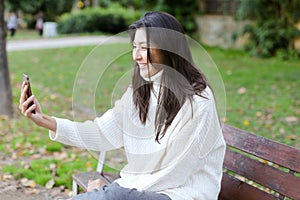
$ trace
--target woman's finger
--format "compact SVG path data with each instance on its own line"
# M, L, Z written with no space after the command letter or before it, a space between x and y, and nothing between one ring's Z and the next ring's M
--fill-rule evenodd
M24 114L25 116L31 118L33 110L35 110L37 106L34 104L32 105L28 108L26 110Z
M25 113L28 109L29 104L34 101L34 97L32 94L32 96L27 99L28 100L23 101L22 106L22 107L21 111L24 115Z
M28 85L24 84L24 83L23 81L21 92L19 103L20 103L19 106L20 111L22 109L22 105L26 99L26 94L28 87Z
M87 191L89 192L94 190L95 189L99 189L102 185L102 181L99 179L95 179L97 180L89 180L88 183Z

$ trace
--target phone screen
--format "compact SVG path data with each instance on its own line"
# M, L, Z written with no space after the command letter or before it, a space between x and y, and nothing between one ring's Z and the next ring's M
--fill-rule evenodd
M32 97L32 92L30 82L29 76L25 74L23 74L23 81L25 81L28 86L28 89L26 95L26 99L28 99L31 95ZM32 102L27 106L29 107L33 105L33 102ZM35 111L31 112L35 114Z

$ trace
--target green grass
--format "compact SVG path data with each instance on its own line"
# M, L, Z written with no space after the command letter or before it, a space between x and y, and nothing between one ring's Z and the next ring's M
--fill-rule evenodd
M96 68L91 70L96 77L104 63L97 63L97 58L102 58L101 50L94 52L95 59L82 65L85 58L92 51L93 47L75 47L73 48L27 51L12 52L8 54L15 113L14 119L9 119L4 116L0 117L0 148L7 156L11 156L14 161L11 165L5 165L1 166L3 173L10 173L17 177L26 177L34 180L41 186L54 177L56 185L66 185L71 189L71 174L77 171L83 171L89 168L95 169L96 161L84 151L62 145L49 140L47 131L38 127L21 115L17 109L22 73L26 72L31 78L33 92L38 98L46 114L73 119L72 98L74 81L78 71L83 67L92 66ZM224 81L227 98L227 108L226 123L245 129L300 149L299 141L300 137L300 95L299 91L300 85L300 61L282 61L275 58L267 59L253 58L240 51L218 49L220 48L206 48L217 65ZM96 88L85 88L80 95L81 99L95 100L95 110L97 114L102 113L111 106L111 93L117 80L126 72L131 71L132 63L130 53L126 53L111 63L99 81ZM103 47L105 52L112 52L123 47L119 43ZM57 166L55 174L48 168L52 162ZM91 98L87 93L91 89L96 94ZM63 159L59 158L65 151L68 155ZM295 117L298 121L291 121L289 117ZM124 89L126 84L121 83L120 89ZM20 157L26 161L17 162ZM28 164L30 166L24 169L24 164ZM245 92L238 92L242 87ZM84 115L79 117L86 119ZM89 80L79 80L84 82Z
M243 52L233 51L226 51L219 49L212 49L211 54L218 65L225 83L227 99L227 123L256 133L264 136L300 148L298 140L300 139L299 125L300 107L300 95L298 91L300 87L300 82L298 77L300 76L300 64L299 60L291 61L283 61L275 58L269 59L260 59L250 57ZM247 90L245 93L239 94L238 90L243 87ZM286 119L290 117L295 117L299 120L295 122Z
M7 39L8 41L12 40L29 39L36 39L41 37L39 36L37 31L33 30L18 29L15 33L16 34L12 37L11 38L10 33L8 30L7 35Z

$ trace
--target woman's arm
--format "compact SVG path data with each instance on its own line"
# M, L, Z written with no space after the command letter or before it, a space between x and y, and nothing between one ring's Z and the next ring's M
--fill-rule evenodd
M21 90L21 94L19 104L19 108L21 111L21 113L30 119L36 124L39 126L46 128L54 132L56 132L56 128L57 128L55 119L47 115L42 113L42 110L40 105L38 101L34 95L33 95L27 99L26 98L26 94L28 89L28 85L24 82L22 84ZM30 106L28 105L33 102L34 103ZM33 110L35 110L35 113L32 113Z
M22 113L36 124L39 126L49 129L50 131L49 133L50 139L60 142L64 144L70 145L97 151L105 151L118 148L123 146L122 118L122 114L124 106L124 103L126 103L132 91L128 89L121 99L116 102L114 108L109 110L100 117L97 118L93 121L78 122L74 122L70 120L59 118L51 117L42 113L42 110L40 105L36 98L32 96L26 100L26 94L28 87L25 82L22 85L21 92L20 103L19 107ZM34 102L32 106L29 106L31 102ZM31 113L35 109L35 114Z

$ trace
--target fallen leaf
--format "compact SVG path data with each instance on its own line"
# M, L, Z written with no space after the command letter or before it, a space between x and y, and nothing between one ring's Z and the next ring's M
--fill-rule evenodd
M2 182L3 181L12 180L13 178L13 176L9 174L3 174L1 177Z
M15 160L18 158L17 153L15 152L13 152L11 158Z
M34 188L36 185L35 181L27 179L28 178L22 178L20 181L20 182L23 186L28 187Z
M25 190L25 195L30 195L37 194L40 192L38 190L34 188L35 189Z
M59 153L61 152L56 152L55 151L54 156L57 160L64 160L68 158L68 154L65 152Z
M256 112L256 116L259 117L261 117L262 116L262 112Z
M51 94L50 97L51 100L53 100L57 98L57 95L55 94Z
M24 164L23 168L26 169L30 169L31 168L30 164Z
M246 93L246 88L244 87L240 87L237 92L238 94L242 94Z
M46 184L45 187L48 189L54 188L53 187L55 184L55 180L54 179L50 179Z
M56 168L56 164L55 163L51 163L49 166L50 171L51 170L55 170Z
M289 135L288 134L287 139L292 140L296 140L297 138L297 136L295 135Z
M289 116L284 119L288 122L298 122L298 118L294 116Z
M92 163L90 162L88 162L84 165L87 167L91 167L92 165Z
M231 70L227 70L226 73L228 75L232 75L232 71Z

